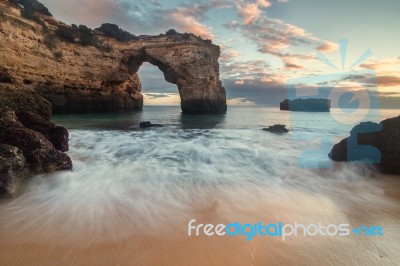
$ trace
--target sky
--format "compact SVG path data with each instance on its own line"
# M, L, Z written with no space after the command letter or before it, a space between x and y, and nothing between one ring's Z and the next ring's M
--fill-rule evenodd
M72 0L66 1L42 0L56 18L70 24L82 24L95 28L106 22L113 23L136 35L157 35L173 28L180 32L189 32L206 39L210 39L221 47L220 68L220 78L227 91L228 105L260 106L277 106L279 102L288 97L286 88L288 84L296 83L296 89L333 87L356 94L365 92L379 92L381 107L400 109L400 34L398 34L400 22L400 0L375 1L339 0L334 1L306 0L254 0L250 1L238 0L230 1L220 0L198 1L158 0ZM162 71L146 62L139 71L145 97L145 104L178 105L180 101L176 85L165 82ZM307 92L312 90L304 90L303 94L307 97Z

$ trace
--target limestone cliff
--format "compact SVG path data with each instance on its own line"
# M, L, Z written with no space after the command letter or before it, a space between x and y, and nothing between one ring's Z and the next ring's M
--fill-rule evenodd
M23 89L36 91L52 103L54 113L102 112L140 110L144 104L141 92L141 84L137 72L143 62L148 62L158 67L164 74L166 81L176 84L180 94L182 111L188 113L226 113L226 100L225 91L219 79L219 67L218 60L220 53L219 47L207 41L190 34L169 33L156 36L135 36L121 30L114 25L108 24L98 30L91 30L84 26L70 26L56 20L43 6L33 9L22 1L15 0L5 1L1 0L0 5L0 88Z

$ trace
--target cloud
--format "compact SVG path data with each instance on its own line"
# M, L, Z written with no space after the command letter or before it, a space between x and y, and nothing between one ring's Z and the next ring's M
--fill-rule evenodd
M269 65L263 60L249 60L245 61L237 61L225 63L221 64L221 74L223 78L228 79L241 79L246 80L253 79L257 79L259 80L266 75L268 75Z
M236 20L232 20L231 22L223 24L224 27L230 29L235 29L239 27L240 25L240 23Z
M259 6L261 6L266 8L270 6L271 4L269 1L265 0L258 0L257 2Z
M266 17L261 17L257 23L248 25L244 25L241 27L243 34L257 45L259 52L279 56L285 55L285 51L291 50L294 46L309 45L320 46L321 41L314 37L303 29L278 19L273 19Z
M175 84L169 83L165 80L163 72L155 66L154 66L149 63L144 63L139 69L138 73L142 84L142 92L147 93L156 93L159 95L163 95L166 93L175 93L179 90Z
M288 61L286 62L285 63L285 67L291 69L302 69L305 68L301 65L299 65L295 63L293 63L289 61Z
M259 18L263 11L259 8L268 8L271 4L269 1L265 0L258 0L254 3L238 3L237 6L238 13L242 16L243 24L247 25L253 23Z
M339 48L337 44L332 42L327 41L325 42L324 42L319 46L316 48L321 52L326 53L330 53L329 52L337 50Z
M178 28L178 31L185 32L189 32L201 37L205 39L214 39L214 34L213 36L212 29L204 25L197 21L195 17L188 16L184 16L179 10L175 10L170 13L172 19L177 24L176 28Z
M148 99L166 98L171 97L171 95L175 95L176 93L175 94L161 93L145 93L142 95Z
M189 32L207 39L213 39L212 29L201 22L207 18L207 12L213 9L225 8L229 6L229 2L218 0L213 0L209 2L204 2L188 4L173 8L165 8L157 0L147 1L111 0L80 0L60 1L44 0L42 1L57 18L67 23L84 24L94 28L99 26L105 22L114 23L136 35L145 34L158 34L164 32L169 29L173 28L180 32ZM66 10L73 10L73 12L66 12Z
M371 59L359 66L362 68L371 70L375 70L375 72L368 73L363 75L352 75L347 78L356 80L361 83L372 86L378 85L380 87L393 87L400 88L400 74L398 70L400 63L400 58L391 58L389 59L385 59L379 60L375 59Z
M246 98L234 98L230 99L227 99L227 105L230 106L252 106L256 105L255 103Z
M219 60L222 64L226 64L232 62L232 61L238 59L242 55L235 50L229 48L223 45L220 46L221 50L221 54Z
M226 88L230 88L227 91L227 95L228 99L246 99L253 104L256 105L270 106L279 107L279 103L284 99L287 98L285 87L278 84L274 85L255 80L248 80L244 81L244 84L235 84L235 80L224 80L223 84Z
M179 94L177 93L160 94L156 93L145 93L143 94L144 98L144 104L147 105L167 105L165 106L172 105L179 105L181 101Z
M400 87L400 77L396 75L379 75L375 76L374 72L369 74L349 75L347 77L343 77L343 80L354 81L352 82L357 82L366 86L375 87L373 86L386 87Z
M378 76L377 79L378 85L381 86L385 87L398 86L400 87L400 77L396 76Z
M207 19L207 12L211 10L227 8L231 6L230 2L222 0L213 0L205 2L186 4L180 7L175 8L163 11L167 21L171 19L177 26L178 31L189 32L206 39L214 39L215 37L212 32L212 28L205 25L200 22Z
M380 97L380 104L381 108L394 109L399 109L400 97Z
M259 5L255 3L249 3L247 4L243 4L245 5L238 4L237 8L243 19L243 23L246 25L250 24L257 20L261 14L263 12L259 9Z
M246 39L256 46L258 52L270 55L275 56L281 59L283 65L281 70L291 71L306 70L306 64L315 59L315 52L318 50L325 53L330 52L337 49L339 47L334 43L326 40L322 40L314 36L302 28L289 23L284 22L283 20L271 18L267 16L262 8L267 8L272 4L268 1L258 1L251 3L245 3L242 1L238 0L237 7L239 15L242 19L242 24L233 19L230 23L223 24L226 28L234 30L239 30ZM278 3L283 3L287 1L278 1ZM303 52L308 50L310 52Z
M396 58L386 59L381 60L373 59L371 59L359 66L362 68L368 69L375 70L387 73L392 72L392 73L396 73L400 72L398 71L400 63L400 57Z
M224 25L226 27L232 29L237 29L241 32L243 36L256 46L258 52L280 58L282 62L282 70L287 71L291 71L306 70L306 65L315 59L315 54L317 50L324 52L329 52L337 49L338 47L335 43L317 38L302 28L283 21L279 19L270 18L264 14L260 14L252 23L247 23L239 24L235 21Z

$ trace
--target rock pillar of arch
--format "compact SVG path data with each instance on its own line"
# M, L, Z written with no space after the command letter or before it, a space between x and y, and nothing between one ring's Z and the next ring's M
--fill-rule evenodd
M148 62L158 67L163 73L166 81L177 85L181 101L181 108L183 113L194 114L217 113L225 113L227 109L226 100L226 93L219 78L219 66L218 59L220 55L220 48L209 41L203 40L192 35L177 34L174 38L169 36L151 37L142 39L138 42L134 43L129 49L124 50L120 65L120 69L132 76L136 77L140 67L144 62Z

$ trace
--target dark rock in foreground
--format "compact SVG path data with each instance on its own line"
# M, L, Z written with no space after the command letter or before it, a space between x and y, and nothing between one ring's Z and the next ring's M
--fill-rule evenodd
M392 174L400 174L400 115L399 117L391 118L378 123L366 122L361 123L352 129L348 138L344 139L335 145L334 146L329 154L330 158L335 161L358 161L375 164L379 167L382 172Z
M117 39L117 40L122 42L134 40L136 37L136 36L128 32L121 29L118 25L107 23L103 23L100 27L95 30L97 30L105 34L106 36Z
M36 174L61 170L68 170L72 169L72 162L68 155L62 152L68 150L68 133L66 129L50 122L49 119L51 115L51 104L39 96L29 91L13 91L0 89L0 194L13 195L18 191L19 185L27 178Z
M263 130L273 133L277 133L281 134L282 133L286 133L290 131L287 128L286 130L286 126L281 124L275 124L277 125L270 126L267 128L263 128Z
M17 111L16 115L21 124L27 128L31 129L40 133L47 139L51 142L55 149L64 152L68 151L69 149L68 139L69 135L68 131L63 127L59 126L30 111Z
M153 124L149 121L144 121L140 123L139 126L141 128L147 128L158 127L162 127L162 125L158 124Z
M0 83L13 83L13 79L12 77L5 68L1 67L0 70Z
M313 98L302 99L300 98L301 99L296 99L290 100L286 99L280 103L280 110L294 111L315 112L330 112L331 103L329 99Z
M26 167L26 159L23 154L21 150L13 146L2 144L0 144L0 195L11 195L16 193L18 186L21 182L23 178L27 175Z

